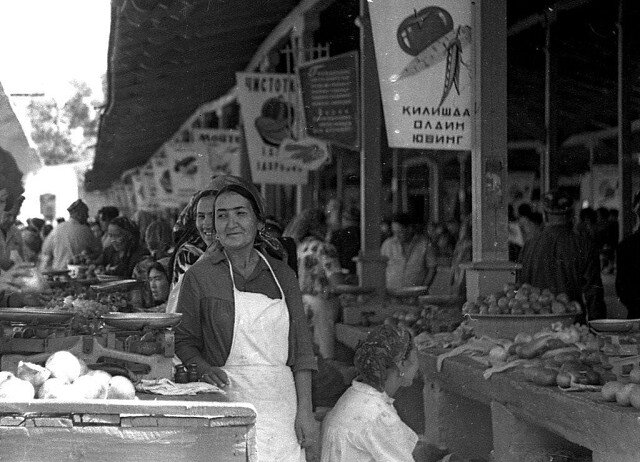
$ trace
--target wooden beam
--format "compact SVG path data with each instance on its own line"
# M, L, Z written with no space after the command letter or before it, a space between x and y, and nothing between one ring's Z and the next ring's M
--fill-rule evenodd
M508 36L516 35L536 25L544 25L546 18L546 14L542 13L536 13L514 24L508 28ZM567 11L581 7L591 2L591 0L562 0L547 8L547 10L554 11Z

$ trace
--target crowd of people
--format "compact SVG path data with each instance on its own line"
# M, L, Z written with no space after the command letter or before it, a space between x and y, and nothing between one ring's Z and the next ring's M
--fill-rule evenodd
M417 365L408 333L385 326L377 330L358 349L354 366L336 370L334 326L340 315L337 287L344 284L357 284L357 258L360 248L359 209L331 200L327 207L305 210L285 227L274 217L266 215L264 202L254 185L239 177L222 176L214 178L208 188L195 194L172 224L162 218L149 221L143 228L112 206L102 207L92 219L82 199L68 205L69 219L49 227L40 217L17 223L21 201L9 188L0 189L0 240L0 268L5 272L23 263L34 264L43 271L65 271L72 265L92 266L105 274L144 281L141 311L180 312L183 317L175 332L176 355L183 363L196 364L200 379L226 389L232 400L251 402L258 409L257 432L258 452L274 460L304 460L304 449L316 448L319 436L312 410L318 406L334 407L326 420L323 458L341 461L330 454L352 454L356 459L383 452L396 460L409 460L418 448L416 435L400 421L389 401L399 387L411 384ZM516 254L523 267L517 279L564 292L574 299L585 301L589 319L605 317L600 271L604 234L586 211L576 226L572 225L572 202L563 194L551 193L544 197L544 214L537 213L524 203L518 206L516 223L522 243ZM471 260L471 219L423 226L412 215L400 212L381 224L381 255L387 258L386 287L431 286L443 259L452 267L451 294L464 294L464 263ZM21 306L25 299L1 292L0 305ZM633 234L619 249L638 248L639 236ZM640 294L626 290L630 305L640 302ZM618 252L618 265L638 264ZM633 207L640 213L640 196L636 196ZM607 258L614 262L615 245Z

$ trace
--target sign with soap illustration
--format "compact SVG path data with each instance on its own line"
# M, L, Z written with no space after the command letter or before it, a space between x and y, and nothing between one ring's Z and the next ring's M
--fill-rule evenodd
M368 0L388 139L390 147L442 150L471 150L472 109L471 86L473 71L472 0Z

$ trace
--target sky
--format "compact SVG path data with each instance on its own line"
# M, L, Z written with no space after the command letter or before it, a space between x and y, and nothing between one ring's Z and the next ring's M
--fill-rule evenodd
M68 81L75 79L87 82L94 92L94 98L102 100L101 77L107 69L107 52L110 24L110 0L0 0L0 80L7 94L16 93L45 93L45 96L64 101L72 93Z

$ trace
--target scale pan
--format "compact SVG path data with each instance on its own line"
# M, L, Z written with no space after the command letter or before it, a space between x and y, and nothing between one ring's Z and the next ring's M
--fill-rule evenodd
M111 312L101 316L106 325L117 328L122 329L139 330L146 326L153 328L163 328L176 326L181 321L182 313L127 313Z
M61 324L67 322L74 316L74 312L68 311L62 311L51 309L28 307L22 308L0 308L0 321L31 324Z
M590 328L600 332L623 332L638 331L640 323L640 319L600 319L589 321Z

